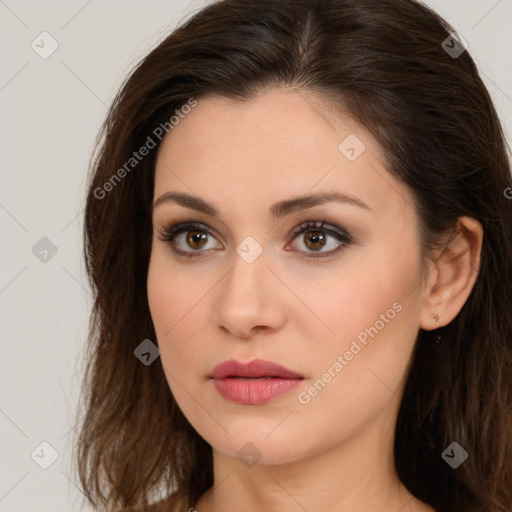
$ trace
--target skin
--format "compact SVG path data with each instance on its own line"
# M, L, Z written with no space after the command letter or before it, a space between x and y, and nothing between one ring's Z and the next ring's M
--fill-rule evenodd
M153 242L147 285L150 308L166 378L178 405L197 432L212 446L214 458L214 486L203 495L195 507L198 512L261 511L429 511L434 510L411 495L396 476L393 460L394 427L412 352L419 328L430 330L450 322L462 308L476 279L482 238L481 226L471 218L460 217L456 236L422 279L421 252L418 236L418 221L409 192L384 169L382 151L370 133L341 112L333 113L317 94L272 88L244 103L213 96L203 98L163 140L156 160L154 200L169 191L189 193L213 204L222 213L219 219L168 201L159 205L153 211ZM244 362L257 358L272 360L306 377L297 388L262 405L241 405L227 401L215 389L208 375L218 363L233 358ZM396 302L403 308L305 405L298 400L298 393L307 391L349 348L356 336L376 322ZM309 193L334 190L360 198L369 208L330 202L271 221L268 210L273 203ZM203 222L212 232L205 247L186 240L186 231L173 240L180 249L201 254L190 259L173 254L170 243L159 239L168 222ZM327 232L325 247L310 239L317 229L294 236L292 230L304 222L325 220L329 229L345 229L354 241L329 257L314 259L301 256L334 250L340 243ZM350 162L337 147L349 134L354 134L367 146L357 159ZM264 251L250 264L235 249L250 235ZM262 455L255 466L246 466L236 453L250 441ZM440 324L431 317L437 311Z

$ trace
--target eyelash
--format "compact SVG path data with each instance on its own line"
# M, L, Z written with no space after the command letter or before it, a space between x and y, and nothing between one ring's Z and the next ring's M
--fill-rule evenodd
M294 240L298 235L312 231L322 231L338 240L340 244L337 248L326 252L317 252L299 251L305 254L300 257L317 259L331 256L337 253L354 242L352 237L344 230L334 225L335 230L325 228L325 219L319 223L310 221L302 223L294 230L292 234ZM164 242L168 243L175 254L188 258L200 257L205 251L198 250L194 251L183 251L175 247L172 242L176 236L182 232L193 231L199 231L213 237L213 235L205 224L194 222L182 222L180 223L169 223L159 234L159 239Z

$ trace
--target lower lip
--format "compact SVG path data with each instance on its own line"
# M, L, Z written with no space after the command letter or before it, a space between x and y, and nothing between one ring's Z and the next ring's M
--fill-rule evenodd
M259 379L253 379L247 380L240 378L225 378L221 379L213 379L214 384L218 392L226 399L240 404L251 405L257 405L265 403L291 390L298 386L302 379L287 379L281 378Z

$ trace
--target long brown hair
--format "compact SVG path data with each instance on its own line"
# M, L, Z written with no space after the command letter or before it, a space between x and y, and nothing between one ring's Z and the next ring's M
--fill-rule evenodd
M412 0L224 0L211 3L178 27L134 68L112 104L92 156L84 223L84 257L95 300L91 316L79 417L85 416L75 442L78 474L87 500L103 510L154 510L158 500L170 507L180 495L190 508L213 483L212 449L193 429L173 399L159 357L152 365L144 365L133 353L145 338L157 343L147 299L146 284L152 237L152 207L155 161L160 140L154 129L164 126L170 132L170 119L184 104L211 94L247 101L265 88L282 86L311 91L336 103L370 131L384 150L387 171L409 187L420 218L423 255L429 255L439 237L464 214L483 224L484 236L479 274L471 295L456 319L439 330L444 342L432 344L432 332L419 330L397 422L394 450L398 475L411 493L439 511L510 511L512 507L512 199L512 183L506 145L496 110L467 50L456 56L448 50L462 47L449 35L455 30L429 8ZM468 459L455 470L440 455L454 441L467 451ZM135 163L132 153L146 144L150 136L157 147Z

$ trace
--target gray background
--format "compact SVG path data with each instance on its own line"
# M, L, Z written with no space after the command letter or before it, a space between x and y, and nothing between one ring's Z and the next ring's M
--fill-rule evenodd
M0 205L2 263L0 271L1 380L0 395L0 512L78 511L82 495L71 466L71 434L81 378L80 361L87 331L88 316L92 301L82 261L82 233L86 175L94 141L109 104L131 66L160 41L176 24L207 3L203 1L125 1L89 0L61 2L0 0L0 106L1 110L0 135L1 174ZM494 100L510 144L512 132L512 0L437 0L426 2L446 18L466 40ZM52 42L47 36L39 36L46 30L58 44L58 49L45 60L30 45L40 52L50 51ZM51 462L52 450L41 442L49 443L59 456L46 470L40 466Z

